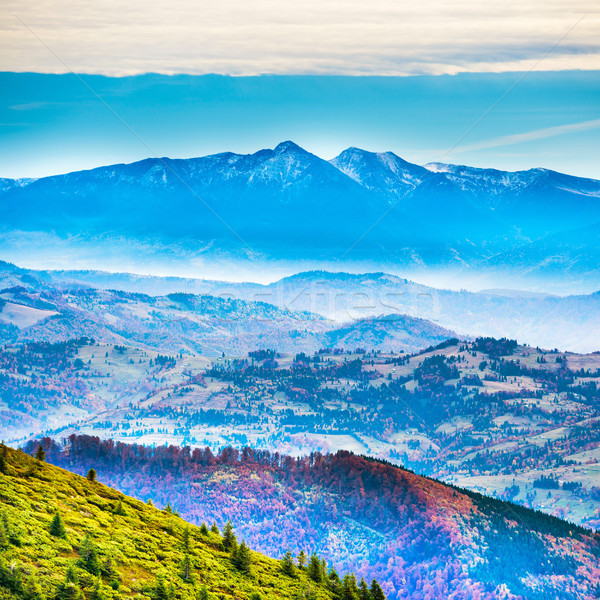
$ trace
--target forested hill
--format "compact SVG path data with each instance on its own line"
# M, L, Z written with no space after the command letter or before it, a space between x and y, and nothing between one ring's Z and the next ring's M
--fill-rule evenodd
M577 599L598 597L600 576L600 536L561 520L525 508L454 488L388 464L342 451L332 455L313 454L299 459L263 451L225 448L216 456L209 450L172 447L152 448L102 441L94 437L73 435L60 446L49 439L41 440L50 461L82 474L94 467L103 481L142 500L152 499L158 506L173 505L185 519L196 523L216 521L220 526L230 518L237 530L252 546L276 557L288 547L295 553L316 551L339 568L356 570L358 578L377 578L391 599L478 598ZM35 452L34 442L24 450Z
M357 584L353 574L339 576L315 555L308 557L302 569L290 555L276 561L250 550L244 541L238 540L229 523L221 533L216 525L190 526L168 506L163 510L127 496L98 482L93 470L82 477L45 463L43 453L38 449L33 457L0 444L0 600L7 600L255 600L334 600L343 598L353 600L386 600L378 582Z

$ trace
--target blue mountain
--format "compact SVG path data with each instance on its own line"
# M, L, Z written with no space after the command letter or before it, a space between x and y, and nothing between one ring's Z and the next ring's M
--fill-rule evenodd
M542 262L550 250L543 241L560 235L561 245L572 264L583 251L587 264L600 258L600 247L583 244L577 231L600 223L600 182L540 169L512 172L433 163L423 166L412 164L390 152L374 153L351 147L328 162L289 142L248 155L225 153L190 159L151 158L131 164L120 164L29 181L0 181L0 233L6 239L17 232L43 233L83 242L114 237L169 243L187 241L205 249L206 255L254 253L265 258L338 260L352 248L351 258L401 265L418 264L428 267L460 265L466 268L504 263L516 252ZM524 251L533 243L535 251Z

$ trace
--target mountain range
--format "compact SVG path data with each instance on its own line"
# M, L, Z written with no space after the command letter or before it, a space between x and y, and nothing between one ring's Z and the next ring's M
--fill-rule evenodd
M11 261L26 257L31 241L48 250L46 260L67 262L82 252L101 265L104 250L119 243L119 253L140 263L160 260L164 264L194 265L201 270L202 261L220 259L253 261L259 268L273 261L338 263L363 262L412 271L441 269L464 277L483 272L533 284L542 281L555 289L592 291L600 287L597 267L600 257L595 232L600 223L600 181L575 177L543 169L511 172L434 163L420 166L405 161L391 152L375 153L351 147L328 162L289 142L248 155L226 153L191 159L154 158L34 180L3 180L0 186L0 249Z

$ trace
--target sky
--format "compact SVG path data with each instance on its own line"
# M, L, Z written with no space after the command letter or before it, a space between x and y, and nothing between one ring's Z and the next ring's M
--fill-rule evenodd
M438 161L514 170L541 166L581 176L600 178L600 4L594 0L422 0L410 3L402 0L219 0L128 1L4 0L0 25L0 177L37 177L152 156L190 157L225 151L252 152L289 138L323 158L331 158L350 145L376 151L392 151L417 164Z
M157 156L184 158L226 151L251 153L289 139L327 160L351 145L374 151L392 151L413 163L446 162L510 170L544 167L576 175L600 179L600 71L571 71L565 72L500 73L394 77L342 76L230 76L148 75L121 77L0 73L0 177L37 177Z

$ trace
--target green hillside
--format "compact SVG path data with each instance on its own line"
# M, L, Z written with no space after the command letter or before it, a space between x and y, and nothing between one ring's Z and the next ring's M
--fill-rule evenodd
M0 599L108 600L112 598L222 600L232 597L241 600L278 599L329 599L343 592L344 585L353 589L354 576L347 576L340 582L329 572L320 584L307 575L320 579L324 572L291 566L291 574L284 574L282 562L248 550L244 543L232 542L237 551L226 549L228 539L219 532L189 525L170 510L161 510L122 494L104 485L53 466L19 451L0 445ZM357 590L348 590L352 597Z

